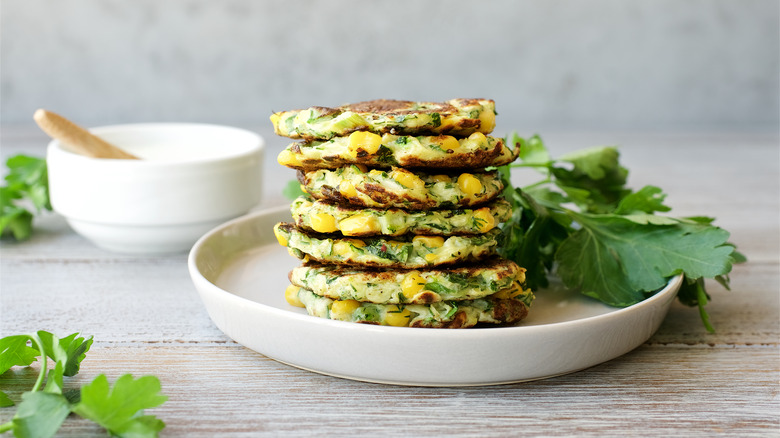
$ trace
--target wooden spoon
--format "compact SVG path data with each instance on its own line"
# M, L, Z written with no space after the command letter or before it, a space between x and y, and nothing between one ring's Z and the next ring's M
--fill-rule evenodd
M85 156L96 158L129 159L139 159L139 158L115 146L92 134L86 130L67 119L55 113L42 109L38 109L34 114L33 118L41 129L52 138L58 140L72 151Z

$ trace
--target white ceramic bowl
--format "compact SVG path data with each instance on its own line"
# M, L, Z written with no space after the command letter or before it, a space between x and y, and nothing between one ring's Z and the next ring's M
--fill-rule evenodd
M86 157L69 151L56 140L49 144L47 154L51 203L55 211L64 216L74 230L100 247L117 252L151 254L187 251L200 236L217 225L246 213L260 202L264 140L257 134L237 128L203 124L153 123L110 126L91 129L92 133L143 159L139 160L100 159Z

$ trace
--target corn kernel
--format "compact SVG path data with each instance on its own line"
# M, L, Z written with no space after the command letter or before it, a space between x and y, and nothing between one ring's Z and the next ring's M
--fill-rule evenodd
M357 192L353 184L349 181L344 180L339 185L339 191L342 196L349 198L355 197L357 196Z
M435 182L443 182L447 183L451 182L451 178L447 175L439 174L440 175L435 175L431 176L431 179Z
M455 137L446 135L438 136L437 143L446 151L448 150L457 151L461 145Z
M375 154L380 148L382 141L382 137L376 134L364 131L356 131L349 135L349 153L353 158L357 158L359 150L363 150L369 154Z
M486 144L487 143L487 139L485 135L481 132L474 132L467 138L471 141L479 144L480 145Z
M346 300L338 300L333 302L330 310L332 315L338 317L345 317L349 315L360 307L360 302L352 299Z
M428 263L432 263L439 257L437 254L433 253L429 253L424 256L424 258Z
M333 249L336 254L343 257L350 253L351 249L349 243L345 241L338 241L333 245Z
M492 215L488 206L477 210L473 214L474 218L478 220L477 225L478 228L481 233L485 233L489 231L494 228L496 224L495 219Z
M366 244L364 241L357 239L344 239L345 242L347 242L353 246L357 248L362 248L366 246Z
M402 282L401 285L403 295L408 299L411 299L425 287L426 281L418 272L414 271L406 276Z
M510 287L503 289L496 293L491 296L493 297L503 299L508 299L513 298L517 296L523 292L522 288L520 287L519 283L515 282Z
M510 298L516 298L516 297L524 292L522 288L518 285L515 288L511 289L510 295Z
M288 149L283 149L279 154L277 158L278 163L284 166L292 167L295 166L300 166L301 164L298 158L292 151Z
M334 232L338 230L335 219L332 215L325 213L314 213L310 218L311 228L315 231L325 233Z
M288 246L288 241L286 237L282 232L278 225L274 227L274 233L277 240L280 245L286 247Z
M495 125L495 112L489 109L485 109L480 115L479 119L480 121L479 132L486 133L490 133L494 129Z
M424 182L418 176L413 173L403 169L394 169L391 173L394 180L406 188L413 190L418 190L424 188Z
M344 235L351 236L372 234L380 231L380 225L375 217L367 214L359 213L339 221L338 228Z
M307 191L305 186L302 184L299 185L301 191L304 193L308 193L308 191Z
M479 180L474 175L467 173L463 173L458 178L458 186L462 192L469 196L473 196L474 195L482 192L483 186Z
M427 236L417 235L412 239L414 243L419 243L429 248L438 248L444 245L444 238L440 236Z
M383 171L378 169L371 169L368 173L368 174L371 178L378 179L383 177Z
M306 109L308 110L302 110L297 113L294 117L294 119L295 123L301 125L301 124L305 124L315 115L313 111L310 109Z
M524 268L520 268L520 270L517 275L516 280L519 283L525 283L526 279L526 269Z
M299 287L293 285L289 285L285 291L285 299L287 303L293 306L300 307L305 307L298 297L298 293L300 289Z
M399 306L395 306L395 308L389 308L385 316L385 320L387 324L391 326L402 327L408 326L410 321L411 313L407 308Z
M366 244L363 240L357 239L343 239L342 241L347 243L352 246L356 248L362 248L366 246Z
M279 123L280 118L280 114L279 113L275 113L270 116L270 120L272 124L276 127Z

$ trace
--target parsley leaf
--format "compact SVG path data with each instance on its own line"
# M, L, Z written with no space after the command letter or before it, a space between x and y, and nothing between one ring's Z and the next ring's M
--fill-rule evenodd
M555 178L554 183L564 192L569 195L570 200L588 212L597 213L605 213L613 210L622 197L630 193L624 186L627 180L628 170L619 165L617 148L611 147L595 147L573 152L565 155L555 162L550 169Z
M5 178L8 186L14 188L32 202L35 208L39 211L46 209L51 210L48 192L48 175L46 163L44 159L23 155L16 155L8 159L6 163L9 171Z
M29 366L35 361L40 354L39 350L28 346L30 338L24 335L7 336L0 340L0 374L4 373L14 366Z
M526 140L515 133L511 133L511 144L515 144L520 143L520 158L524 164L525 163L535 165L548 165L551 161L551 157L540 137L536 135ZM549 174L548 167L541 167L536 169L545 175ZM506 144L510 144L508 139Z
M610 305L622 307L634 304L644 299L644 292L651 292L663 287L671 276L684 272L693 278L717 276L732 269L730 255L734 248L726 244L729 234L720 228L697 224L656 225L652 224L642 225L618 215L601 215L573 214L581 228L570 235L559 247L555 257L559 264L557 273L568 287L581 289L584 294L598 299Z
M89 384L81 388L80 395L73 397L73 390L65 390L64 378L76 374L92 343L92 337L80 337L77 332L61 339L45 330L30 334L10 336L0 339L0 375L15 366L28 366L41 357L41 368L37 379L31 390L22 394L22 400L12 420L0 425L0 434L11 430L18 437L50 437L54 435L71 412L94 421L107 429L111 435L130 437L155 437L166 425L154 416L142 414L144 409L158 406L168 399L160 393L160 382L155 376L145 376L135 380L130 374L122 375L110 389L106 376L101 374ZM7 394L0 392L0 407L14 406L14 402ZM48 357L56 362L52 370L47 367Z
M7 407L14 406L15 404L8 395L1 391L0 392L0 408L3 407Z
M79 333L74 333L64 338L60 339L50 333L43 331L39 331L38 335L42 342L44 351L46 355L58 363L62 363L64 376L72 376L79 372L80 363L85 357L92 343L92 337L87 338L77 337Z
M301 183L297 180L290 180L283 189L282 192L283 196L291 200L297 199L300 195L301 196L305 195L305 192L301 188Z
M661 212L666 212L672 210L667 206L662 203L666 196L659 187L651 186L646 186L636 192L630 193L622 198L614 212L616 214L628 214L636 212L648 213Z
M553 160L539 136L524 139L513 133L506 140L508 144L521 144L520 163L499 167L505 187L504 195L514 207L513 217L502 226L503 238L498 251L503 255L527 267L527 285L532 288L546 287L549 283L547 275L558 275L565 285L612 306L625 307L643 300L665 285L672 276L684 273L685 281L677 297L685 305L698 306L706 330L713 331L704 307L710 298L704 287L704 278L712 278L728 289L732 265L746 260L728 240L730 233L712 224L714 219L706 217L677 218L658 214L667 212L671 209L663 203L666 195L659 187L648 185L635 192L626 187L628 170L620 165L618 149L614 147L586 148ZM531 168L540 172L545 179L521 188L511 186L510 177L511 168Z
M50 437L54 436L70 412L69 402L62 395L44 392L27 392L22 395L22 400L12 421L14 435L18 437Z
M542 205L545 194L536 198L525 191L514 191L510 194L515 205L511 219L503 225L502 234L502 240L499 244L499 251L502 256L519 262L526 268L526 285L532 289L540 289L549 285L546 272L552 270L553 266L555 249L568 234L568 230L553 218L554 213Z
M111 388L105 375L101 374L90 384L81 388L81 401L72 409L76 414L89 419L99 424L114 434L132 436L154 436L165 426L162 421L153 416L143 414L144 409L158 406L166 401L167 397L159 393L161 389L159 380L153 376L146 376L135 379L129 373L120 377Z
M39 212L52 209L49 199L48 177L46 163L44 159L21 155L17 155L8 159L6 164L10 172L5 176L6 186L0 187L0 237L10 236L17 240L23 240L29 238L32 232L33 213L19 203L30 203Z

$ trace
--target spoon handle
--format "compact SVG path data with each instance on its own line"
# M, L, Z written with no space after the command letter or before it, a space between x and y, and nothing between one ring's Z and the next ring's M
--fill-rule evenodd
M74 152L83 155L95 158L130 159L139 159L139 158L113 145L90 133L86 130L67 119L55 113L42 109L38 109L34 114L33 118L41 129L52 138L58 140Z

